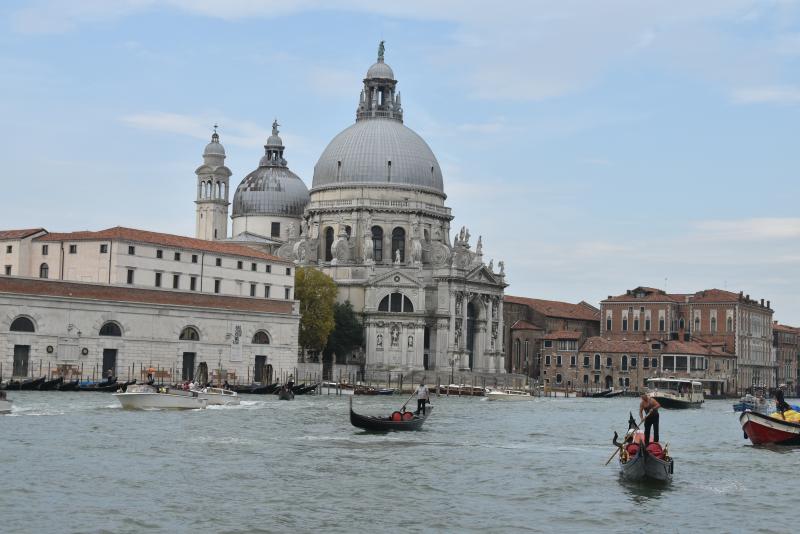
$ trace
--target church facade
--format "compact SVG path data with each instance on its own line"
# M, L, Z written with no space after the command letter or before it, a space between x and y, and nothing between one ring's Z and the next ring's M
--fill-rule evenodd
M316 164L310 191L288 168L276 122L258 169L247 176L237 188L233 201L233 241L261 247L301 266L312 266L331 276L339 286L339 301L349 300L365 324L364 366L369 370L456 369L495 373L505 371L503 333L503 295L506 284L503 262L485 262L481 236L476 241L464 226L451 238L452 211L447 205L441 168L429 145L403 122L403 109L393 70L385 61L381 44L377 61L367 71L358 101L355 123L344 129L328 144ZM198 199L198 235L210 235L201 222L200 209L211 210ZM216 172L227 192L227 175L219 160ZM218 198L215 207L227 202L226 198ZM198 182L206 182L201 175L198 168Z

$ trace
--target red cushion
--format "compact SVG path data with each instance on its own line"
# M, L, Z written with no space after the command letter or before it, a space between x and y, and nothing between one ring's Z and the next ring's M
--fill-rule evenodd
M409 420L413 419L414 416L412 412L405 412L403 415L403 419L405 420Z
M633 443L626 445L626 450L629 456L634 457L638 454L639 449L639 445L634 443Z
M663 449L659 443L654 442L647 445L647 452L651 455L659 459L663 459L664 455Z
M396 411L392 413L391 418L392 421L401 421L403 418L403 414L400 413L402 412Z

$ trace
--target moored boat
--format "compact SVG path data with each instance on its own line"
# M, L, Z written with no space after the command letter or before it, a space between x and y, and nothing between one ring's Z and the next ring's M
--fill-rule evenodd
M130 385L125 392L114 394L124 409L201 409L207 407L208 399L200 398L197 392L185 392L181 390L174 390L168 387L157 387L143 384L143 385Z
M320 386L320 394L327 395L331 394L336 395L353 395L355 392L354 388L352 385L334 382L322 382Z
M648 395L653 398L664 408L674 408L678 409L689 408L700 408L704 401L704 397L702 383L686 379L664 378L653 378L647 380L648 390Z
M57 391L79 391L80 384L80 380L73 380L71 381L63 382L57 386Z
M435 392L440 395L471 396L484 396L487 391L483 388L478 386L474 386L462 384L441 385L440 383L437 387Z
M770 415L766 415L755 411L746 410L740 415L739 420L744 432L744 437L749 439L755 445L766 445L770 444L781 445L800 445L800 422L796 422L789 420L784 420L779 412Z
M64 381L63 377L58 377L58 378L47 380L41 383L38 388L40 391L44 391L57 390L58 388Z
M32 378L21 380L10 380L5 384L5 389L10 390L36 390L41 384L45 382L46 378L47 377L43 376L38 378Z
M528 401L536 398L529 393L523 391L507 390L490 390L485 393L487 400L492 401L496 400L509 401Z
M388 417L380 417L363 415L356 413L352 408L352 396L350 399L350 421L353 426L366 430L382 432L389 431L403 431L420 430L434 408L428 404L424 415L418 415L413 412L407 411L395 411Z

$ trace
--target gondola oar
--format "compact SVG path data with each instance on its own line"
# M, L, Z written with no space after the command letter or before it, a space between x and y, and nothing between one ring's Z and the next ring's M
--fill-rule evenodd
M408 402L416 395L416 390L403 405L402 404L401 411L405 410L405 408Z
M604 466L609 464L608 463L621 451L621 447L617 447L616 449L605 463ZM646 417L647 416L641 420L640 420L638 424L634 423L637 430L640 426Z

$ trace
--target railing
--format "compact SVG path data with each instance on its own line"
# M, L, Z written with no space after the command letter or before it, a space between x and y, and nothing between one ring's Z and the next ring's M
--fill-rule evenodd
M386 200L363 198L359 199L323 200L312 201L308 206L309 209L341 208L390 208L420 210L424 210L446 215L450 214L450 208L426 202L418 201L396 200Z

